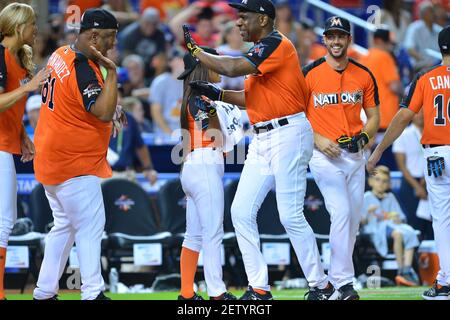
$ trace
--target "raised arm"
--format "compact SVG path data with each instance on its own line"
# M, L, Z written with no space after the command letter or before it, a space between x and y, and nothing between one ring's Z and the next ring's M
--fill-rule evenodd
M229 77L236 77L251 74L258 73L258 70L247 58L243 57L219 56L210 54L203 51L195 42L192 38L187 25L183 25L184 39L187 47L193 56L200 60L207 68L216 72L222 75L225 75Z

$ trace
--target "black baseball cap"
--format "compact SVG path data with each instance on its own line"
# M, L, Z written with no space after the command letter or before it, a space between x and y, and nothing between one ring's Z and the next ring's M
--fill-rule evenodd
M119 25L115 17L109 11L102 9L95 8L93 9L89 9L85 11L81 18L80 27L80 33L86 30L93 29L93 28L98 29L118 29Z
M350 22L346 19L341 17L335 16L328 18L325 23L325 28L323 32L324 36L329 31L337 30L341 31L349 35L351 35L351 29Z
M200 62L201 61L196 58L195 58L188 52L184 54L183 60L185 68L185 70L176 78L179 80L184 80L195 68ZM217 51L214 49L209 47L201 46L200 47L206 52L215 55L219 55Z
M450 54L450 25L445 26L440 32L438 36L438 42L441 52L441 53L446 55Z
M239 0L242 2L238 3L229 3L229 6L239 10L246 11L254 12L268 15L271 19L275 19L276 11L273 3L269 0Z

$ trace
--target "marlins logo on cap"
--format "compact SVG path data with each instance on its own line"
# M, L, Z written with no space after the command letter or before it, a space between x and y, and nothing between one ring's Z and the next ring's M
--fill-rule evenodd
M339 17L333 17L331 20L331 26L341 26L342 28L342 23Z
M329 31L336 30L341 31L349 35L351 34L351 30L350 23L347 19L341 17L335 16L333 16L326 20L323 34L325 34Z

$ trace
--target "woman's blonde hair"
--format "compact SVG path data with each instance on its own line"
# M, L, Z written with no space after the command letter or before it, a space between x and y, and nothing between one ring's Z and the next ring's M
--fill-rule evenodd
M22 40L25 24L35 20L35 14L33 8L27 4L17 3L11 3L4 8L0 13L0 42L6 37L12 37L17 36L18 40ZM29 77L32 76L35 66L32 60L32 48L28 45L24 45L18 50L18 55L23 68L25 68Z

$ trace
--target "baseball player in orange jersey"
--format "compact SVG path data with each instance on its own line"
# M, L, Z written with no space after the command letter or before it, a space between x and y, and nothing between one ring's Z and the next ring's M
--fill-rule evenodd
M229 4L239 10L237 24L244 41L254 41L254 45L244 57L217 56L206 53L196 45L189 32L185 28L185 41L192 55L211 70L230 77L248 75L243 91L224 91L212 84L204 82L194 82L191 87L213 100L220 100L246 108L255 133L250 146L231 209L232 219L250 286L241 298L245 300L267 300L271 299L267 265L261 252L257 223L257 212L268 192L275 186L277 204L281 222L285 228L306 278L314 294L310 294L310 299L325 299L325 295L318 295L316 289L325 290L329 285L320 260L320 256L314 234L303 214L303 208L306 185L307 165L312 154L313 136L311 126L305 116L305 83L297 53L291 42L274 28L275 10L273 3L268 0L244 0L240 3Z
M34 67L30 47L34 43L37 30L35 22L35 14L32 8L25 4L14 3L5 7L0 13L0 140L0 300L5 299L3 283L6 259L6 249L9 237L17 217L17 182L13 154L21 154L23 162L31 161L34 156L34 146L26 134L22 123L27 95L38 89L48 76L48 71L41 71L31 80Z
M82 15L80 32L74 45L61 47L52 54L48 61L48 67L53 70L42 90L42 106L35 136L36 154L34 165L36 179L42 183L53 212L54 226L48 234L44 256L37 284L33 295L36 300L56 299L59 280L65 267L70 251L75 241L79 260L82 285L81 296L83 300L105 300L103 279L101 275L101 239L105 223L105 214L100 179L110 177L111 170L106 157L112 126L111 121L116 110L117 100L117 77L115 64L104 56L115 44L118 25L113 15L106 10L92 9ZM107 74L104 81L99 64L105 67Z
M326 56L313 62L303 69L309 95L306 113L313 128L315 146L309 166L312 174L324 198L326 207L331 219L330 235L331 259L328 275L330 281L337 290L331 295L329 299L355 300L360 298L353 287L354 269L352 255L361 217L365 183L365 161L363 153L364 146L377 131L379 124L379 114L378 109L379 101L376 81L371 72L364 66L347 57L347 50L352 40L349 21L340 17L331 17L326 21L323 40L328 52ZM360 117L362 107L367 117L367 122L364 127Z
M427 167L423 168L425 177L433 222L433 227L436 245L439 258L440 268L436 281L433 287L423 293L422 297L427 300L445 300L450 299L450 196L450 103L450 26L446 26L439 34L438 40L443 59L443 64L429 68L421 72L416 76L407 90L408 91L400 105L400 109L389 126L382 140L369 159L367 167L369 172L373 171L375 166L385 149L397 139L415 115L423 108L424 120L424 128L421 140Z

